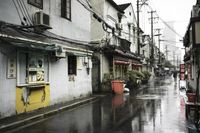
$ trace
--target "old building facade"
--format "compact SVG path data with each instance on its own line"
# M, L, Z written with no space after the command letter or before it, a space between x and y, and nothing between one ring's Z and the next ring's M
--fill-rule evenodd
M99 65L94 65L99 66L98 69L99 73L99 77L94 78L94 80L99 79L99 83L103 80L105 75L109 74L115 79L119 79L124 77L127 71L133 69L140 70L142 65L140 61L141 59L137 54L137 44L136 37L137 39L136 32L137 28L136 25L136 21L133 8L130 2L122 5L118 5L112 0L101 0L99 1L91 1L91 4L98 14L95 14L99 17L92 16L91 35L92 43L96 50L94 57L99 60ZM93 82L95 87L97 85ZM93 69L97 70L94 66ZM110 90L104 90L109 92ZM111 88L106 88L107 89Z
M37 0L39 1L29 0L25 1L21 0L14 1L10 0L6 0L0 6L0 84L0 117L4 117L33 110L44 107L90 95L92 92L91 73L92 65L91 58L92 52L89 48L90 36L90 26L91 22L90 13L83 5L88 6L87 2L83 3L83 1L65 0L58 1L52 0Z
M200 64L199 57L200 57L199 53L200 49L199 50L200 38L200 33L199 35L200 27L200 22L199 9L200 4L199 0L197 0L196 6L195 4L192 9L190 21L186 32L184 38L185 54L184 58L185 66L185 78L187 82L187 89L195 93L197 97L197 102L199 102L199 85L200 79L199 81L200 75Z

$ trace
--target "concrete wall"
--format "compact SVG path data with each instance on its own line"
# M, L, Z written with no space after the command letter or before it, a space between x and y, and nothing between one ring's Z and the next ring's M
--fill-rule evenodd
M51 104L53 104L64 101L69 100L69 93L70 93L68 89L67 88L68 84L67 86L67 79L68 81L67 77L68 73L67 64L67 59L63 58L64 59L61 59L57 61L51 62L50 65L50 80L51 84L50 97Z
M125 14L124 12L124 17L122 19L123 28L122 37L130 41L131 43L131 44L130 48L131 52L136 52L137 50L137 41L136 26L137 28L136 20L134 12L132 5L131 5L124 10ZM130 24L130 29L128 28L128 24ZM123 33L124 32L126 33ZM128 33L130 34L127 34Z
M107 23L114 27L115 27L115 24L119 22L118 20L118 16L117 15L118 11L108 2L107 1L107 0L105 2L104 15Z
M85 41L90 41L90 27L91 21L90 16L90 12L85 9L82 5L75 0L72 0L72 8L71 12L72 12L71 16L72 20L70 21L64 18L61 18L61 0L43 0L43 10L42 10L31 5L26 2L28 1L24 1L30 15L32 19L34 15L37 11L42 11L50 16L50 26L54 29L48 30L51 32L58 35L73 39ZM1 2L0 7L0 20L3 21L10 23L15 24L21 25L20 19L17 13L17 11L12 0L4 0L4 2Z
M15 114L15 96L16 82L16 78L10 79L7 78L7 61L9 57L15 57L16 60L16 50L12 48L5 45L5 44L0 42L0 118L3 117L8 116L14 114Z
M52 105L57 103L71 100L90 95L92 92L91 75L91 66L90 69L90 73L87 74L86 66L84 64L81 69L77 69L77 74L78 75L74 76L75 81L69 81L68 68L68 62L67 58L60 59L56 61L49 60L49 75L45 75L46 78L49 78L50 88L50 104ZM61 17L61 0L44 0L43 7L43 12L50 15L50 25L53 29L49 31L55 34L72 39L76 40L85 41L90 41L90 30L91 19L90 12L85 9L78 1L72 0L72 20L70 21ZM17 51L14 47L10 47L0 42L0 118L8 116L15 114L16 106L16 89L17 83L16 79L6 79L7 61L7 57L12 56L17 57ZM12 0L4 0L0 5L0 21L5 21L5 22L14 24L21 25L21 23L15 7ZM27 8L32 18L36 11L40 11L42 10L26 3L28 1L24 1ZM77 57L82 65L83 63L84 57ZM29 52L28 50L24 52ZM91 59L89 63L91 64Z
M144 55L146 58L150 58L151 49L150 44L146 44L145 46L140 49L140 53L143 54L143 49L145 51L144 54Z
M67 66L68 61L67 58L64 58L57 61L53 62L50 63L50 83L51 87L50 92L51 104L59 103L60 102L67 101L90 95L92 93L91 74L91 68L88 76L86 69L86 66L82 66L82 69L77 69L77 74L78 75L74 76L75 81L70 81L69 78L70 78L68 74L68 64ZM83 63L84 57L77 57L77 60L80 60L80 63Z
M91 13L91 40L94 41L105 39L106 36L104 35L106 35L102 27L102 23L101 22L97 22L99 21L93 17ZM95 10L97 12L98 12L101 17L105 18L104 13L104 6L105 0L89 0L92 6Z
M54 33L62 36L66 36L67 38L76 39L84 41L90 41L90 27L91 21L90 16L90 12L85 9L81 4L76 1L78 0L72 0L72 11L71 9L72 14L71 18L72 20L70 21L64 18L61 18L61 3L60 5L61 0L51 0L50 9L51 9L49 15L50 13L51 19L51 26L54 28L51 30L50 31Z

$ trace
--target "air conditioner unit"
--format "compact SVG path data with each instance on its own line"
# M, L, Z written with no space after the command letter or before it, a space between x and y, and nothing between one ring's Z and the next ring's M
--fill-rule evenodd
M50 19L49 15L44 13L41 11L37 12L36 12L34 16L34 22L35 26L38 26L44 29L51 29L50 24Z
M55 56L59 58L63 58L66 57L66 53L64 51L62 46L57 46L58 49L55 51Z
M116 29L120 30L124 29L123 28L121 23L116 23Z

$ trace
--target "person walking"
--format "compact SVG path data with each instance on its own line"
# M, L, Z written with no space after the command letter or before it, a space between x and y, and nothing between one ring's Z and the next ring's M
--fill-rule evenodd
M173 74L174 81L178 80L177 79L177 71L174 71Z

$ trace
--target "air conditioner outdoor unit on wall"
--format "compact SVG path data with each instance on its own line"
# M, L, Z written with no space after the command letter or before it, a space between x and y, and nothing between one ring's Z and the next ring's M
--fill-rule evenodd
M50 24L50 19L49 15L44 13L41 11L37 12L36 12L34 16L34 22L35 26L38 26L44 29L51 29Z

